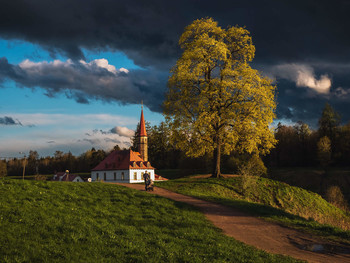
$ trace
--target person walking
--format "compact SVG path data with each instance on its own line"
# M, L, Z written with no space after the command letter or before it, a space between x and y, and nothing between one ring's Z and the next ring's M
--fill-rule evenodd
M149 175L146 171L143 175L143 176L145 183L145 189L147 192L148 187L151 183L150 173Z

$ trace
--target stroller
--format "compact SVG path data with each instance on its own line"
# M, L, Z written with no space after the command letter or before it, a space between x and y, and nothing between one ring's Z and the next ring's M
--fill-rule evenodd
M148 179L145 183L145 190L148 191L154 191L154 187L153 183L154 184L152 179Z

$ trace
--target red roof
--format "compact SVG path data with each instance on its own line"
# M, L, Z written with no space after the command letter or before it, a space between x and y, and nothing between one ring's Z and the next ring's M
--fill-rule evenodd
M116 150L112 152L111 152L107 157L94 168L92 169L93 171L116 170L141 169L154 169L149 162L144 161L140 156L140 153L132 151L133 150Z
M147 136L145 125L145 122L143 113L143 109L142 108L141 114L140 125L139 136Z

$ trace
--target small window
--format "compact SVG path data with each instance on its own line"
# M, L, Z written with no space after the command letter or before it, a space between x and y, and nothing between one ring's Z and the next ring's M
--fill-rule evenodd
M140 167L143 167L143 162L140 162Z
M147 162L147 167L150 167L150 162Z
M106 178L106 173L104 173L104 181L108 180Z
M98 182L99 178L99 173L96 173L96 179Z
M134 172L134 180L137 180L137 172Z
M134 160L133 165L134 169L136 166L136 162Z
M121 175L121 180L124 180L124 172L122 172Z
M116 180L116 172L114 172L114 180Z

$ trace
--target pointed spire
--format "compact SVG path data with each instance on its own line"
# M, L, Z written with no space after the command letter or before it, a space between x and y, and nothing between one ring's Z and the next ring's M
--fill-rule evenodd
M141 111L140 127L139 134L139 136L147 136L146 130L144 117L143 112L143 104L142 102Z

